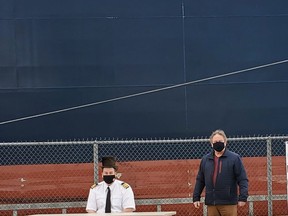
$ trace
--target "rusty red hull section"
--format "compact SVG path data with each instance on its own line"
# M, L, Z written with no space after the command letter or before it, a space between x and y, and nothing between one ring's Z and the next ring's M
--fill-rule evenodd
M0 170L0 184L1 204L6 203L55 202L63 201L67 202L72 201L86 201L90 187L93 183L93 163L85 164L62 164L30 165L2 166ZM119 172L123 174L120 179L127 182L132 186L137 199L170 198L190 198L193 190L200 160L165 160L161 161L147 161L125 162L119 163ZM249 177L249 195L267 195L267 162L265 157L242 158L244 163ZM281 156L272 158L273 186L273 194L287 194L286 188L287 188L285 164L285 156ZM202 214L202 210L195 210L190 203L181 205L163 205L161 210L177 210L178 215L188 215L188 212L194 212L193 215ZM273 201L273 213L281 215L288 214L286 201ZM254 209L255 215L263 215L267 214L267 202L254 202ZM156 210L156 206L138 206L137 211L152 211ZM239 211L248 212L248 205ZM99 173L99 180L101 178ZM75 209L74 211L80 211Z

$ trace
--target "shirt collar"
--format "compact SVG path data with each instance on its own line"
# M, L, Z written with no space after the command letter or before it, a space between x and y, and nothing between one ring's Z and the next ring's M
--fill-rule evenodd
M115 181L110 185L109 185L104 182L105 186L104 185L105 192L109 186L110 190L112 190L115 186L117 180L113 180Z

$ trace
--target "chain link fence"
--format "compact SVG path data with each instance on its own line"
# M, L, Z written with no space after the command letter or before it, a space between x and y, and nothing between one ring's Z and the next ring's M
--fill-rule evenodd
M0 143L1 164L0 175L0 216L19 216L32 214L67 213L76 213L85 212L85 208L90 186L95 182L101 181L100 165L99 161L104 156L112 155L116 157L119 165L119 179L131 185L135 194L137 212L144 211L177 211L177 216L206 215L208 210L204 204L200 209L195 209L192 204L192 195L201 157L211 151L208 138L195 139L111 140L79 141ZM288 136L271 136L269 137L236 137L228 139L228 148L241 155L249 178L249 196L247 205L238 209L238 215L288 215L287 196L287 182L285 162L285 143L288 139Z

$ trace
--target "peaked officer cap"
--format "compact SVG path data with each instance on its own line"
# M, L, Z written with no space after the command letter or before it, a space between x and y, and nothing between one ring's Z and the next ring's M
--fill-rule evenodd
M118 166L116 165L116 161L115 157L111 156L106 156L108 157L102 157L102 168L114 168L117 172Z

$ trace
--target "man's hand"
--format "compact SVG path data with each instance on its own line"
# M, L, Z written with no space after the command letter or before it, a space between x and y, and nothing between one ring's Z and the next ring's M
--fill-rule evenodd
M130 208L126 208L122 210L124 211L122 212L132 212L136 209Z
M200 201L195 201L197 202L193 202L194 206L194 207L198 209L200 206Z
M246 202L240 201L238 201L238 206L241 207L245 206Z

